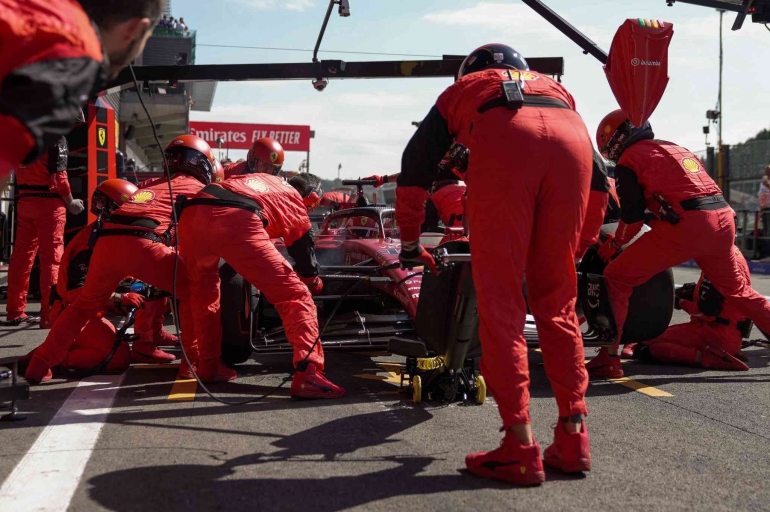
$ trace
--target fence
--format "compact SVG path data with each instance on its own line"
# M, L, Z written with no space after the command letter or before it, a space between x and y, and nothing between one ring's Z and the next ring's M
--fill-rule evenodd
M758 191L765 167L770 164L770 140L758 140L730 147L726 145L723 151L724 159L722 167L722 173L724 178L723 191L735 210L742 210L755 211L759 209ZM718 153L711 148L707 150L699 151L695 154L702 160L709 174L719 182L719 176Z

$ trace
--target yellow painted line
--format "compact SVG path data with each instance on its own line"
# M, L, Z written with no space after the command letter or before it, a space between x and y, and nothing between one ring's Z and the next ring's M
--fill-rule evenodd
M174 383L168 397L168 401L194 401L197 388L197 381L194 379L177 379Z
M378 374L361 374L353 375L353 377L370 380L374 380L399 385L401 384L401 379L400 375L389 371L387 376Z
M674 395L654 387L648 385L625 377L614 379L607 379L613 382L652 397L673 397Z

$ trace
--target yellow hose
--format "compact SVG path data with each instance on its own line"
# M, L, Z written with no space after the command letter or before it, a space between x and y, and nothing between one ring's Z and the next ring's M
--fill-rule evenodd
M425 371L436 370L442 368L444 365L444 361L442 356L438 356L433 358L417 358L417 365L418 369Z

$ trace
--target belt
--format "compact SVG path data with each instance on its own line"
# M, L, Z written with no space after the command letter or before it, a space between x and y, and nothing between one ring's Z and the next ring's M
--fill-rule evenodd
M138 217L116 214L111 214L109 217L109 222L115 224L126 225L126 226L147 228L152 230L158 227L161 224L156 220L144 217Z
M735 326L738 331L743 331L751 321L750 319L746 319L746 320L735 322ZM728 326L732 325L734 323L729 320L725 318L721 317L716 317L715 322L721 325Z
M130 236L148 239L154 242L167 245L166 241L159 235L151 231L134 230L112 229L102 229L99 233L98 237L113 236Z
M19 184L15 184L14 186L16 190L30 190L45 191L49 191L50 187L47 185L39 185Z
M707 210L705 211L717 210L729 207L729 203L726 202L722 194L715 195L690 199L680 202L680 206L686 211Z
M567 104L560 100L552 98L534 95L523 94L523 107L537 107L556 108L571 109ZM502 96L485 103L477 109L478 114L482 114L491 109L498 107L507 107L508 103L506 97Z
M59 194L50 191L50 187L46 185L36 185L14 184L15 191L38 191L33 193L19 194L15 194L15 202L25 197L60 198Z
M233 208L245 210L255 214L260 218L266 227L268 222L262 217L261 213L262 207L254 200L216 185L208 185L200 191L213 197L212 198L198 197L184 200L178 215L180 215L186 208L198 205L202 205L229 208Z

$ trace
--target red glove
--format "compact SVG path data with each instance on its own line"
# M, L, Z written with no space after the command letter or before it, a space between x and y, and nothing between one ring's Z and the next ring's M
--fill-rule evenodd
M598 247L598 254L601 259L606 263L608 263L616 257L623 247L616 244L614 235L610 234L606 234L606 240Z
M312 295L317 295L322 291L323 287L323 282L321 278L317 276L306 278L300 276L300 280L305 284L306 284L308 288Z
M388 183L388 176L386 175L384 176L375 175L364 178L362 179L365 180L374 180L378 182L373 187L378 188L382 186L387 183Z
M124 293L122 294L115 294L114 300L118 310L124 314L127 314L127 309L136 308L134 309L144 308L144 299L141 295L134 293Z
M412 268L416 266L427 266L432 274L437 275L438 273L435 260L431 254L424 249L421 245L417 245L416 249L406 250L403 247L399 255L399 260L401 263L402 268Z

